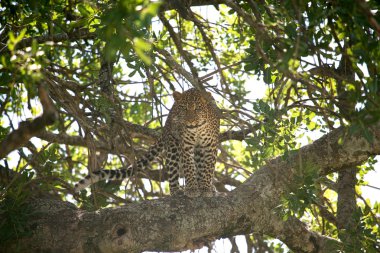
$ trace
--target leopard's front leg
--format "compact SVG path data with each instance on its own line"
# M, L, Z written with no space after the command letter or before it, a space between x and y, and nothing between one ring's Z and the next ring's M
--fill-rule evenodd
M185 139L183 142L182 148L181 165L184 173L185 179L185 195L192 198L197 197L200 195L199 188L198 190L198 185L196 173L194 158L194 145L192 145L188 143L187 144Z

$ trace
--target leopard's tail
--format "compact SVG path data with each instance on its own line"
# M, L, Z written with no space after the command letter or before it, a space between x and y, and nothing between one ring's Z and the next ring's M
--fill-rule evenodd
M74 187L74 192L79 192L89 186L99 181L106 180L123 180L133 175L138 171L142 170L151 162L158 157L161 157L164 151L164 146L161 137L158 142L154 145L150 147L148 151L142 158L137 161L135 166L132 165L126 168L115 170L101 170L93 172L88 175L77 183Z
M115 170L102 170L96 171L88 175L84 178L80 180L76 185L75 183L74 190L75 192L79 192L89 186L99 181L106 180L123 180L129 177L133 174L133 168L134 167L130 166L128 168Z

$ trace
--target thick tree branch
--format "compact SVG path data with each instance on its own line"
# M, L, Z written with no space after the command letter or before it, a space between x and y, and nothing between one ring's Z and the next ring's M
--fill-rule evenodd
M360 252L361 250L360 231L358 231L360 226L360 218L356 203L356 194L355 187L357 183L356 174L358 169L355 167L350 167L342 170L338 172L337 191L338 195L337 208L337 225L339 237L345 245L345 249L349 250L349 248L353 252Z
M338 171L347 166L360 163L372 155L380 153L380 128L379 123L369 128L374 137L371 144L359 133L348 136L345 128L337 129L311 144L289 155L287 159L279 157L268 162L267 165L257 171L242 185L228 195L223 197L189 199L184 197L172 197L138 203L134 203L118 208L109 208L94 212L81 211L66 204L53 203L49 204L33 201L37 211L29 220L35 229L31 237L21 238L14 244L29 250L42 245L45 251L56 252L60 251L85 252L139 252L145 250L181 250L201 247L207 240L252 232L263 233L280 239L296 252L335 252L341 245L336 241L308 230L303 223L291 217L285 222L281 217L281 197L303 184L297 178L311 170L316 170L322 175L334 171ZM2 247L0 250L11 252L12 247Z

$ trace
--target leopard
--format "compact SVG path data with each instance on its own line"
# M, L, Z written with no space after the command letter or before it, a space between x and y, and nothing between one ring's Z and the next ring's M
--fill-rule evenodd
M139 159L134 163L126 168L115 170L99 170L91 173L77 183L74 188L75 192L79 192L94 183L103 180L123 180L134 175L139 171L143 171L150 163L159 158L164 161L164 167L168 172L168 178L170 193L172 196L182 193L187 196L192 198L200 196L207 197L211 197L216 195L216 191L213 183L213 178L217 157L217 149L219 141L219 135L221 112L215 100L210 92L194 88L190 88L182 93L177 91L173 91L174 104L170 110L161 135L155 144L149 148L147 152ZM185 177L184 189L179 185L180 175Z

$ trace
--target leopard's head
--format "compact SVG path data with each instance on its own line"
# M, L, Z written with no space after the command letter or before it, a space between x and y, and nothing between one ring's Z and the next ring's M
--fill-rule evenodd
M192 88L182 93L175 91L173 95L175 102L173 106L175 109L174 113L173 118L174 123L184 124L188 127L196 127L204 124L207 120L210 114L209 110L215 103L215 101L210 93L205 91L199 91L198 89Z

